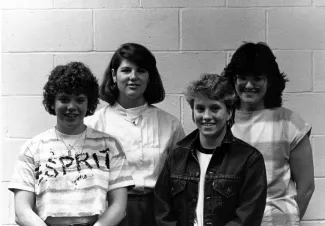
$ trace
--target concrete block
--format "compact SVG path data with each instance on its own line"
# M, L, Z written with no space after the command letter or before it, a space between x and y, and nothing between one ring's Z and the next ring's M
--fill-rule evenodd
M315 221L302 221L300 225L301 226L325 226L325 222Z
M320 220L324 219L325 215L324 216L325 210L325 205L323 200L325 199L325 192L324 194L325 186L325 179L323 178L315 179L315 180L315 191L312 197L307 210L303 219L306 220ZM325 225L323 224L325 223L321 224L319 225Z
M3 11L3 52L15 52L50 51L87 51L92 50L92 11L70 11Z
M54 3L54 7L59 8L63 8L86 9L91 8L89 9L106 8L131 8L138 7L139 5L139 0L125 0L121 1L117 0L114 1L110 0L111 1L103 0L93 0L89 1L79 0L55 0Z
M325 164L324 166L325 158L325 137L323 136L315 136L313 140L313 149L314 165L314 169L315 177L325 177Z
M235 49L244 41L265 41L265 11L261 9L245 9L247 10L239 9L187 9L182 11L181 12L181 32L182 50L220 50Z
M12 176L14 167L18 157L21 146L27 141L23 139L4 139L4 141L1 147L2 153L1 167L0 169L2 174L1 178L2 182L9 182Z
M165 99L164 101L154 105L173 115L179 119L180 121L181 117L181 103L180 96L172 95L166 95Z
M187 135L196 129L197 129L197 127L193 121L192 116L192 111L184 96L182 97L183 113L183 127L186 134Z
M53 69L53 55L49 54L2 54L2 95L41 95L43 87L47 80L51 70Z
M3 108L6 109L5 114L3 116L6 121L6 128L8 138L30 138L56 125L56 117L51 115L47 112L45 110L42 104L42 97L21 97L5 98L3 101Z
M9 1L2 1L2 8L5 9L51 9L53 6L53 0L11 0Z
M325 91L325 51L315 51L313 56L314 56L313 60L314 78L314 85L315 91L320 92Z
M108 65L113 54L111 53L69 53L67 54L55 54L54 60L55 64L55 66L58 65L66 64L72 61L78 61L82 62L90 68L92 72L97 78L100 84L103 78L105 70Z
M272 48L287 49L325 49L325 8L307 8L282 8L274 9L269 11L268 22L268 41Z
M269 1L271 0L227 0L227 6L230 7L262 7L281 6L308 6L312 4L312 1L310 0L275 0Z
M183 93L184 89L191 81L199 78L202 73L215 73L220 74L223 69L224 69L226 56L224 53L203 52L199 53L188 52L184 53L180 52L174 53L156 53L157 62L158 68L160 73L167 93Z
M304 94L284 94L283 98L284 106L289 108L296 112L307 122L312 125L312 134L317 135L325 135L325 114L324 116L325 109L325 105L322 103L325 103L325 94L315 94L317 93L311 94L306 93Z
M199 7L218 6L225 6L225 0L207 0L203 1L191 0L163 0L165 1L157 0L142 0L142 6L145 7L155 7L159 8L160 7Z
M278 64L281 72L284 72L289 80L286 86L285 92L304 92L313 90L312 67L312 53L308 51L275 51L275 56L276 54Z
M316 6L325 6L325 1L323 0L315 0L313 1Z
M136 42L144 45L151 50L172 50L179 49L178 13L176 9L144 10L141 9L135 10L131 9L127 10L95 11L94 15L95 25L95 50L104 51L110 50L114 51L122 44L126 42Z

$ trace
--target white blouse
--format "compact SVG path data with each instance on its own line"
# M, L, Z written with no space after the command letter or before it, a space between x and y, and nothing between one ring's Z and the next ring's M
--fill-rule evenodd
M135 187L128 193L138 194L150 192L153 188L162 169L168 152L175 148L177 142L186 136L180 122L176 117L154 106L146 104L137 108L125 109L116 102L113 106L109 105L99 110L93 116L85 117L85 124L93 128L111 135L118 139L124 149L135 184Z

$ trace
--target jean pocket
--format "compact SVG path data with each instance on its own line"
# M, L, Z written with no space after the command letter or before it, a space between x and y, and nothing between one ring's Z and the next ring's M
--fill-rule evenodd
M171 193L173 197L185 190L186 185L186 181L184 180L176 179L172 179Z
M240 182L239 180L231 179L219 178L214 180L212 185L214 190L219 193L226 198L230 198L238 194L240 187Z

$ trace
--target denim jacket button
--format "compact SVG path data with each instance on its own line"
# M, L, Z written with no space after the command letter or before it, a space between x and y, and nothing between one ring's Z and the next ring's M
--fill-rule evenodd
M212 222L207 222L206 225L212 225Z
M193 200L192 198L192 202L195 203L198 201L194 198Z
M207 196L206 198L207 200L211 199L211 196Z
M196 172L195 175L196 176L198 177L200 174L199 172Z

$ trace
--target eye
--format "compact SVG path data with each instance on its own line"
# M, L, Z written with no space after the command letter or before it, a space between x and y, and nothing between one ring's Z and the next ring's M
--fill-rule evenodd
M203 106L197 105L196 107L195 105L195 110L200 113L204 112L205 108Z
M64 95L61 95L57 97L57 100L63 103L68 103L70 101L68 97Z
M218 106L211 106L210 109L212 112L216 112L219 111L220 107Z
M256 76L258 77L254 77L254 81L259 82L264 81L265 77L263 76Z
M237 75L237 79L240 81L246 81L247 80L247 76L243 75Z
M76 100L77 103L80 104L84 103L87 99L86 97L78 97Z
M141 74L146 73L147 73L147 70L143 68L138 68L137 71L139 73L143 73Z
M120 71L124 73L130 73L132 69L128 67L123 67L123 69L122 67Z

